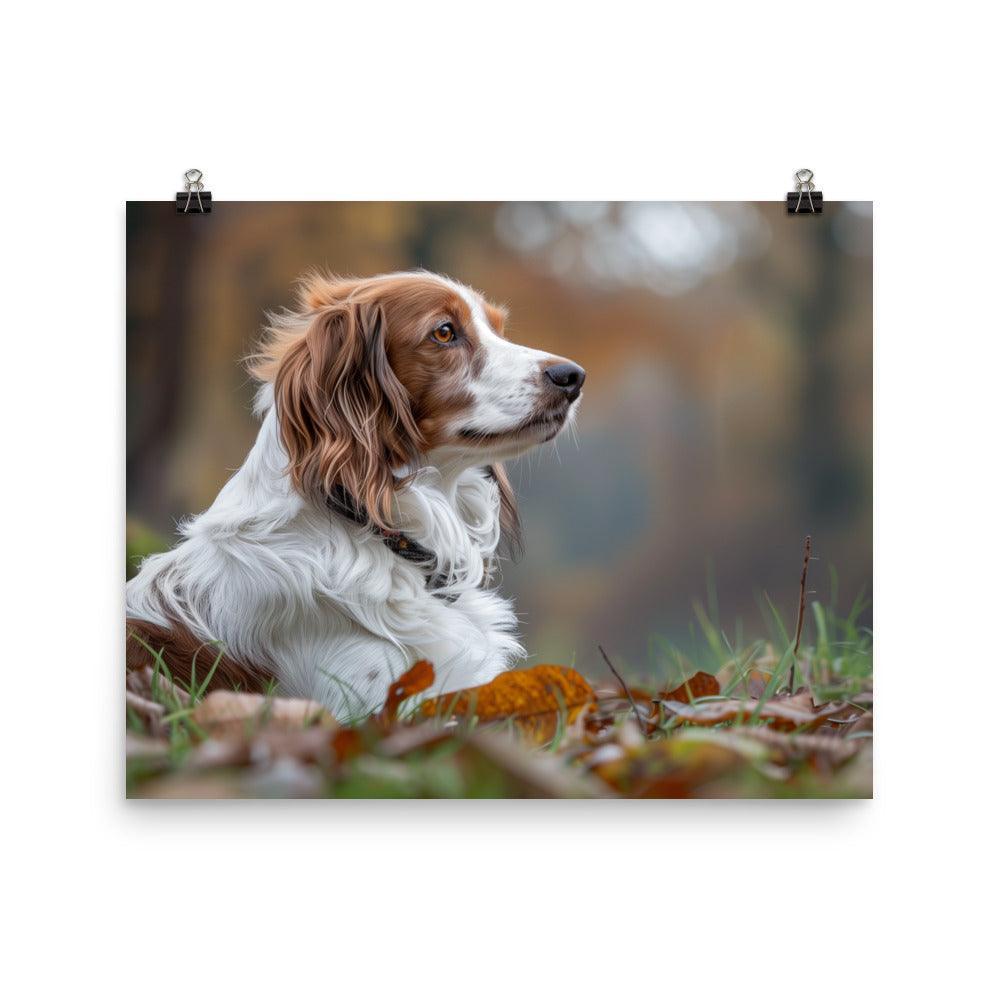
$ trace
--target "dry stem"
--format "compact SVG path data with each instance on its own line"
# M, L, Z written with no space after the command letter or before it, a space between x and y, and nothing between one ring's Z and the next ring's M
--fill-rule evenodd
M603 647L599 643L598 648L607 665L621 686L632 708L641 732L646 733L646 724L643 719L628 687L619 673L613 665Z
M809 564L811 556L811 535L806 535L804 549L804 557L800 582L798 616L797 620L795 641L792 660L790 665L789 688L789 694L794 693L795 666L800 643L804 619L806 592L806 584Z

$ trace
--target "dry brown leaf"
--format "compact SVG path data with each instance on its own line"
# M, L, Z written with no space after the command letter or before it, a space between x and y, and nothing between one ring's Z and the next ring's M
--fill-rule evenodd
M290 758L307 763L330 764L334 759L331 732L326 727L313 726L309 728L284 728L266 727L250 735L237 737L231 734L225 738L210 738L199 744L185 762L186 767L202 768L255 765L262 765L281 758Z
M744 679L744 685L746 694L751 698L758 701L764 694L773 677L772 673L761 671L754 669L749 672Z
M620 755L599 754L593 762L592 773L618 792L628 797L653 798L685 798L696 794L700 786L743 765L747 759L738 744L733 745L720 741L695 741L676 736L669 739L642 741Z
M208 768L186 768L143 783L139 789L130 792L130 797L186 799L269 798L310 798L322 796L325 790L325 781L319 768L290 757L283 757L264 764L240 769Z
M669 713L682 721L693 725L711 726L730 721L746 722L756 713L759 720L772 723L775 728L789 730L800 728L813 728L843 711L845 705L838 703L829 703L817 709L808 708L803 699L793 698L774 698L765 703L758 712L756 702L731 699L694 705L690 705L676 701L662 701L662 706Z
M451 738L451 733L432 722L422 722L415 725L397 727L387 734L378 742L377 751L383 757L402 757L419 750L426 750L442 743Z
M356 728L341 728L331 737L330 746L337 761L342 762L357 756L364 751L366 743L365 738L360 729Z
M661 692L658 696L658 700L688 703L700 698L719 695L721 691L720 685L716 677L703 671L699 671L670 692Z
M660 724L659 701L675 701L687 703L696 699L718 695L720 691L719 683L713 675L699 671L672 691L662 692L655 696L640 687L630 687L626 696L621 690L602 690L600 695L594 694L598 704L584 718L584 729L591 742L600 738L615 721L620 713L628 710L647 736L656 732Z
M397 716L400 705L407 699L420 693L432 685L435 676L432 664L426 660L418 661L396 681L390 686L385 704L380 715L381 721L388 723L394 722Z
M627 713L630 719L641 726L642 732L648 736L657 730L660 720L660 714L657 699L642 688L629 688L627 696L620 691L613 695L603 697L589 709L583 720L583 730L590 742L601 739L610 727L616 724L622 713Z
M258 729L300 729L316 724L333 727L337 724L329 713L319 702L304 699L270 698L263 695L219 690L211 693L192 710L191 719L195 724L216 738L244 737Z
M507 797L530 798L609 798L608 789L591 775L580 769L568 765L559 756L535 752L521 742L511 740L504 733L476 730L469 737L460 752L464 760L480 756L504 774Z
M139 787L129 792L129 798L154 799L196 799L213 800L241 798L239 783L239 777L236 772L217 770L203 771L192 769L185 769L143 782Z
M500 675L488 684L428 700L420 707L425 716L432 717L444 712L461 717L474 714L482 724L512 718L519 732L533 742L541 744L553 739L558 726L560 712L565 710L567 726L574 723L584 708L593 702L593 689L578 672L570 668L554 665L541 665L528 669L510 671Z
M165 710L163 705L151 701L127 689L125 693L126 708L130 710L142 720L150 731L156 735L162 734L164 728L162 721Z
M127 761L136 759L164 761L168 761L170 748L169 744L166 740L126 731L125 746L125 756Z
M737 726L725 731L760 742L770 749L775 760L782 763L794 758L824 759L835 765L847 760L856 753L860 745L857 741L848 741L838 736L810 733L788 733L776 731L768 727L748 726Z
M157 674L151 666L147 666L126 671L126 690L149 700L166 700L169 705L173 701L182 707L190 704L190 696L185 690L170 680L161 672Z
M776 695L774 700L780 700L782 704L808 711L822 706L817 705L810 691L806 687L801 687L793 694Z
M870 736L873 734L873 714L869 711L852 720L847 726L844 732L845 736L857 737Z

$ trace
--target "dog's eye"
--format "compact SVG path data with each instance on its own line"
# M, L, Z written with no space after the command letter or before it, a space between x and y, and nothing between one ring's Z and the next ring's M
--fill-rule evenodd
M456 332L452 323L447 322L440 325L433 330L430 337L437 343L442 344L448 344L453 342L456 338Z

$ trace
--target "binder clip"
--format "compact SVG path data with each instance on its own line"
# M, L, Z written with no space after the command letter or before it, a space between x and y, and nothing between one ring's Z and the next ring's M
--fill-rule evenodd
M795 172L796 191L787 193L786 203L788 214L821 214L823 207L823 196L821 191L816 191L813 179L813 171L809 169L800 169Z
M176 193L176 211L180 214L205 214L211 212L212 204L212 196L210 191L205 191L202 180L203 172L197 169L189 169L184 173L185 183L185 191Z

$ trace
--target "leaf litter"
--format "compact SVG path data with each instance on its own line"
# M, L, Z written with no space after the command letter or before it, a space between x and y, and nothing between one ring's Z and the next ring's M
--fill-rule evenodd
M138 698L161 711L130 711L126 748L130 795L160 797L334 796L657 797L822 794L870 795L870 784L853 771L848 782L835 780L848 763L870 755L872 713L846 701L815 702L808 689L759 699L722 697L719 679L699 671L677 686L654 694L640 687L593 686L575 669L551 664L508 672L483 686L426 699L409 712L400 709L434 684L433 665L421 660L389 688L383 710L353 725L338 724L320 704L304 700L226 691L211 692L195 703L165 684L154 702L149 677L127 679L128 707ZM171 725L182 732L181 747L165 733Z
M840 624L848 641L800 651L805 604L805 582L810 550L807 540L796 629L783 654L765 642L709 671L696 669L663 688L628 683L601 646L599 651L615 680L590 681L576 669L551 663L508 672L479 687L428 697L435 680L434 664L421 659L389 686L382 710L350 724L340 723L320 704L302 699L182 686L171 677L162 659L150 650L151 663L126 674L126 780L130 797L555 797L559 798L816 797L871 797L873 717L869 642L850 616ZM814 611L825 643L835 619L816 605ZM722 633L705 635L714 650L724 649ZM859 651L854 660L843 651L852 644Z

